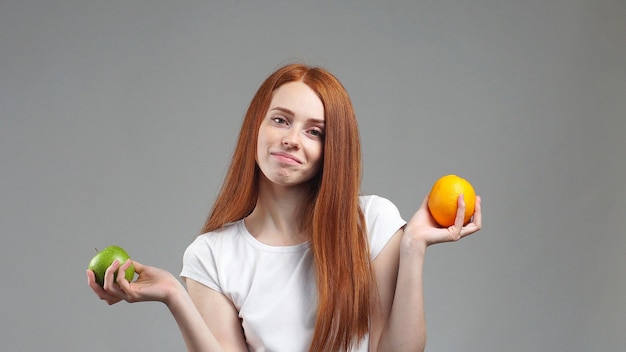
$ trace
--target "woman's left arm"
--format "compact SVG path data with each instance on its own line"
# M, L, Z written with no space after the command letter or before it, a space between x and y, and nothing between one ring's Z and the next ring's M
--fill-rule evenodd
M373 269L377 282L371 307L370 352L381 351L423 351L426 343L426 327L424 315L423 282L423 268L426 249L431 244L456 241L480 230L482 223L480 197L476 198L475 211L472 222L463 227L463 218L465 210L465 205L462 195L458 200L457 216L454 225L447 228L441 228L433 220L427 208L427 196L413 217L409 221L404 228L399 230L373 262Z

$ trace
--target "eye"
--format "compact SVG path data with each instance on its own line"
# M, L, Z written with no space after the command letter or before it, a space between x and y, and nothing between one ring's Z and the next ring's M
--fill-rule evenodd
M275 116L271 117L271 119L274 123L282 125L283 124L287 124L287 120L284 117L280 116Z
M316 128L308 131L308 133L314 137L319 138L323 138L324 136L324 132L321 130Z

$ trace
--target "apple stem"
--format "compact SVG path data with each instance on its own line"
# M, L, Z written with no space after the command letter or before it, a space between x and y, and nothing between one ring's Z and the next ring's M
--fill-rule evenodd
M95 246L94 248L97 254L98 252L99 254L99 251Z

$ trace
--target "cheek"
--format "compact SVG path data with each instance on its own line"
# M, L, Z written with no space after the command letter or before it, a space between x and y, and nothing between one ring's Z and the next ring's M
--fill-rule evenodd
M267 133L261 128L258 133L257 138L256 149L256 153L258 156L263 149L267 144L268 138L268 137Z
M324 157L324 153L323 146L316 146L316 148L314 148L311 154L312 159L316 161L315 162L316 166L320 167L322 165Z
M257 139L257 146L266 146L276 142L280 140L281 136L280 135L280 131L275 129L264 127L266 126L262 125L261 126L258 132Z

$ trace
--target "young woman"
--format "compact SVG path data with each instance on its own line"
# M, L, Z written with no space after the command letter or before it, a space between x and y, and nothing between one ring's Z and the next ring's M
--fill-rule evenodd
M473 221L463 227L464 199L459 197L456 223L448 228L438 228L427 210L427 197L409 222L404 222L394 204L379 196L360 196L361 157L358 128L349 96L339 81L325 69L295 64L280 68L266 79L255 95L246 114L227 177L202 232L185 251L182 274L186 289L171 273L133 261L139 279L129 284L120 274L115 282L112 275L132 264L114 262L107 271L103 289L95 283L93 272L87 271L88 283L98 296L111 305L119 301L161 301L167 305L177 322L189 351L422 351L426 340L423 304L422 273L425 250L431 244L457 240L481 229L480 196L476 201Z

